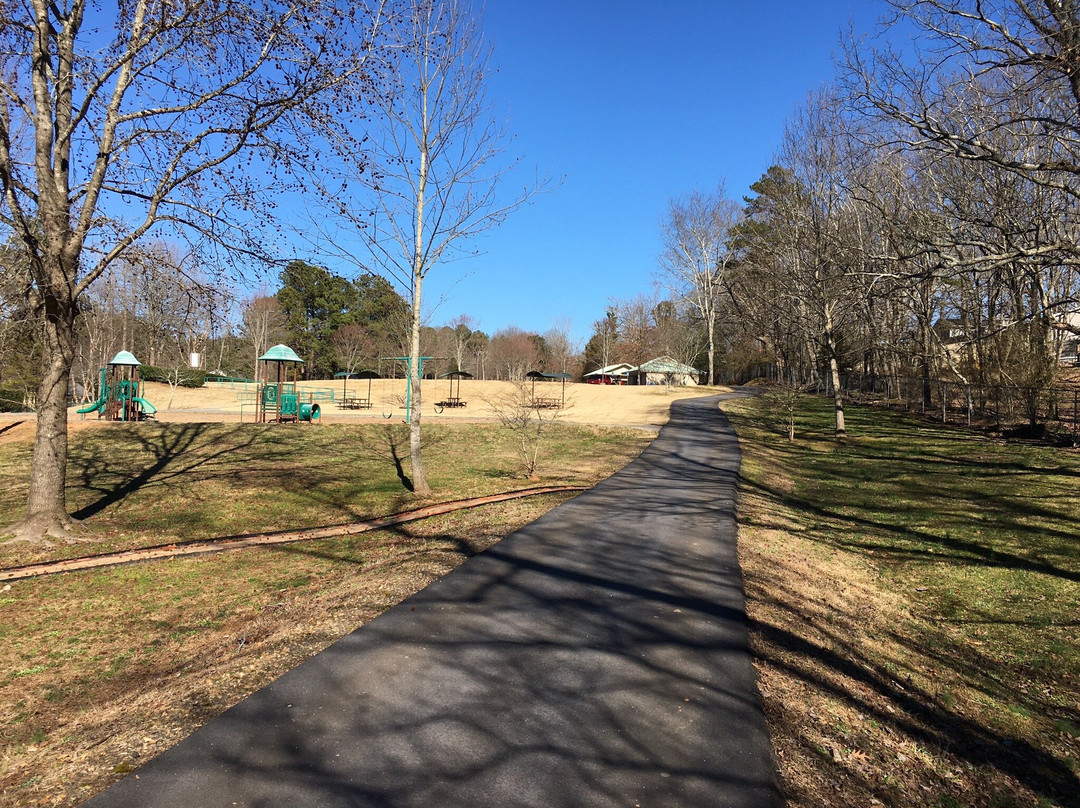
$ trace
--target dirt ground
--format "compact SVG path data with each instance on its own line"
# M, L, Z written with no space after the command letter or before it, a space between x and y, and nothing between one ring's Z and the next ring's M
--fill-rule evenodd
M643 386L609 386L572 383L565 386L565 405L558 413L558 421L582 424L658 428L666 422L671 400L723 391L727 388ZM167 384L143 382L141 392L158 410L155 418L161 422L237 422L254 420L254 385L243 384L171 389ZM403 420L405 413L405 379L380 379L371 381L372 408L368 410L340 409L336 403L345 391L351 396L368 397L368 381L350 381L346 386L335 380L300 382L300 391L334 390L335 402L322 402L321 421L327 423ZM467 402L465 407L436 412L435 404L449 396L449 382L445 380L424 380L421 416L429 422L495 420L498 401L516 393L516 386L512 382L467 380L462 382L459 397ZM34 429L33 415L0 413L0 442L32 440ZM95 414L79 415L73 406L69 411L69 432L102 424ZM563 386L552 381L526 385L538 397L563 398Z

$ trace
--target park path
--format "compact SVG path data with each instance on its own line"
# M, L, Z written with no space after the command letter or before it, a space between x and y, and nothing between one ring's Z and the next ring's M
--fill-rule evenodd
M515 533L272 683L90 801L86 808L312 807L479 808L490 806L670 808L780 806L777 778L748 648L744 598L734 538L739 454L735 435L713 398L675 400L670 421L640 457L614 476Z

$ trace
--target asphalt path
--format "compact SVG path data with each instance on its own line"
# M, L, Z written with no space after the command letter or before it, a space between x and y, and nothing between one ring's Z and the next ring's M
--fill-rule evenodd
M675 400L669 422L640 457L614 476L513 534L235 706L185 740L83 805L92 808L310 807L481 808L488 806L675 808L780 806L782 802L748 647L744 598L736 551L734 514L740 457L735 436L713 398Z

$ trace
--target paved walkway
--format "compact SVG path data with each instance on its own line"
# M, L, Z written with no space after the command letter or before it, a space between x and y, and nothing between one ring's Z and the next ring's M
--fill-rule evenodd
M639 459L593 489L535 521L240 703L182 742L84 805L90 808L146 808L370 806L442 808L480 808L484 806L693 808L780 805L775 770L747 645L743 594L735 546L734 510L739 462L738 444L715 398L674 401L670 422Z

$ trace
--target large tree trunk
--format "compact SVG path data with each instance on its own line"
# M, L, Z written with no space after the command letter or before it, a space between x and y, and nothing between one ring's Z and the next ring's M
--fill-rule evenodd
M37 428L31 467L27 512L24 518L9 529L18 541L41 542L48 536L59 538L72 538L71 531L76 522L68 515L66 501L67 435L67 399L75 342L75 304L65 287L60 291L50 290L44 304L43 331L45 364L37 395Z

